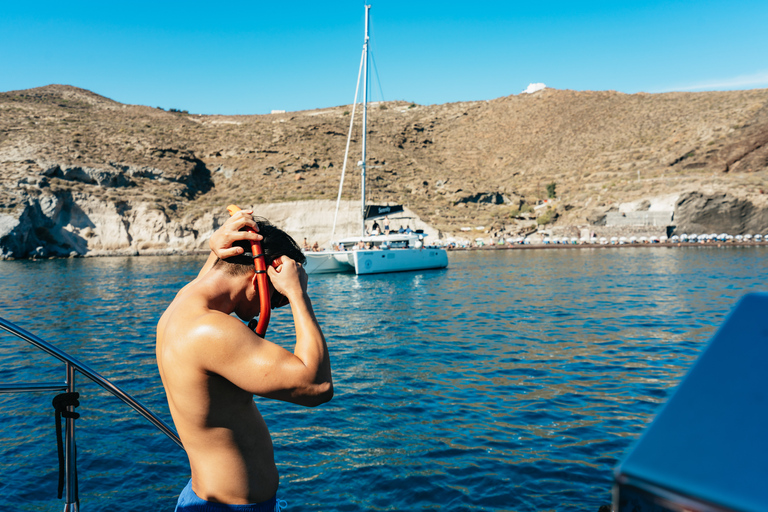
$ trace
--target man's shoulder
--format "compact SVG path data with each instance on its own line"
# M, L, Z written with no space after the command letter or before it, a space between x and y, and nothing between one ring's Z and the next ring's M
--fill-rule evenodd
M168 341L173 340L174 343L193 344L199 341L209 341L220 336L225 336L228 332L237 331L245 326L240 321L230 315L218 310L212 309L203 304L197 303L195 295L185 294L177 297L165 312L160 322L163 326L164 336Z
M178 323L165 333L165 339L164 343L176 356L190 364L205 370L215 370L217 361L226 359L227 354L237 352L243 341L256 335L238 319L219 311L210 310L178 319Z
M232 333L240 333L247 328L240 320L220 311L214 310L205 310L187 319L182 329L186 331L187 336L191 341L198 340L209 340L221 338L228 339Z

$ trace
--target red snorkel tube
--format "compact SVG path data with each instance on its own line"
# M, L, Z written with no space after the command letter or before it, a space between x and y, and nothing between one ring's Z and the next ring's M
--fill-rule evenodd
M268 283L267 268L264 255L262 248L261 241L250 241L254 260L255 273L257 280L260 305L260 313L257 326L254 330L259 336L264 337L269 323L271 310L270 293ZM229 205L226 210L232 215L241 210L237 205ZM254 229L249 227L249 231L256 232Z

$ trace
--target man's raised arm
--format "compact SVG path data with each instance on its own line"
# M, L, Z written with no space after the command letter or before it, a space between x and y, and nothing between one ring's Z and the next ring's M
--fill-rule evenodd
M200 347L194 351L200 355L200 364L203 369L221 376L238 387L255 395L286 401L306 406L315 406L331 400L333 393L330 358L324 337L315 317L310 300L306 292L307 276L301 265L283 255L277 268L268 267L268 272L275 290L285 296L290 302L296 329L296 343L293 353L257 335L238 319L226 313L227 309L206 316L206 321L190 328L189 342ZM223 279L239 280L244 278L227 276L214 270L197 280L203 285L207 283L217 290L228 288ZM244 307L257 308L257 294L254 290L255 275L245 276L250 305L239 303Z
M307 290L307 275L303 267L289 258L283 257L278 268L268 268L268 273L274 288L288 299L293 315L296 332L296 343L293 355L302 362L310 379L306 388L293 390L293 394L302 394L303 398L299 404L311 406L318 405L332 399L333 389L330 360L325 340L315 316ZM295 401L278 393L270 397L286 400Z

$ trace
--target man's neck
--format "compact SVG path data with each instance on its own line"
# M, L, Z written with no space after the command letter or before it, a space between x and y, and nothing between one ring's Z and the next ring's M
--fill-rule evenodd
M205 275L195 284L194 292L205 300L209 309L215 310L227 314L231 314L242 301L248 300L247 293L247 289L250 283L244 276L231 276L222 271L212 270Z

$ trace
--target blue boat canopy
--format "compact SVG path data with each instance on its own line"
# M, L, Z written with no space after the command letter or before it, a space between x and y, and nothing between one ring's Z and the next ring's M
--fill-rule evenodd
M615 472L614 510L721 510L768 511L768 293L749 294L741 299L672 396Z

